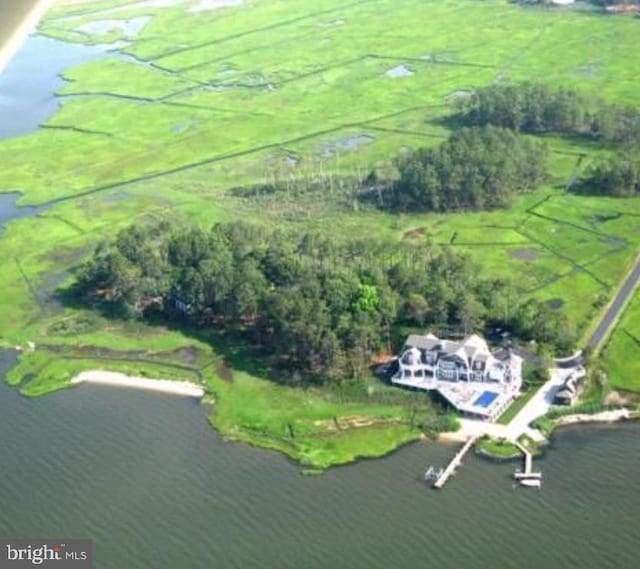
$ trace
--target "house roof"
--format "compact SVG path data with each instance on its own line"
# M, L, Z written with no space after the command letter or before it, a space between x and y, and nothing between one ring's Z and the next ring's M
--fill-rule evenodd
M575 392L569 389L564 388L566 389L562 389L556 393L555 398L560 399L571 399L575 396Z
M507 349L502 348L492 353L495 358L499 360L504 361L511 360L512 356L511 352Z
M485 340L476 334L473 334L466 337L462 342L465 347L473 347L480 351L489 352L488 346Z
M439 346L442 342L431 334L427 335L421 335L413 334L408 337L405 343L404 349L411 347L413 347L426 350L430 350L437 346Z
M443 346L441 351L446 354L452 354L457 353L463 350L462 344L452 341L448 341L446 340L442 342Z
M464 345L464 351L466 352L470 359L473 359L475 355L478 351L478 348L471 346Z
M504 373L504 365L511 357L509 350L503 350L499 353L491 353L485 340L481 337L475 334L466 337L462 342L452 340L440 339L430 332L426 334L413 334L408 337L404 345L403 352L413 348L424 351L436 352L440 357L457 356L469 364L479 362L483 364L483 369L489 365L494 369L494 373Z

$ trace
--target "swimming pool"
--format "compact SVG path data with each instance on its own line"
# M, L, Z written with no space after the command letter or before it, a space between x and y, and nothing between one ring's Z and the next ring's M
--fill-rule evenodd
M498 397L499 393L489 391L485 391L477 398L473 404L474 406L478 406L486 408Z

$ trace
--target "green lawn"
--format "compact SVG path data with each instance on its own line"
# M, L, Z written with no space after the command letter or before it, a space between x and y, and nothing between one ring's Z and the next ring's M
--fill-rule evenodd
M475 443L475 449L478 454L493 458L506 459L516 458L521 455L521 451L512 443L505 440L499 439L498 440L487 437L483 437Z
M530 387L515 400L510 406L499 418L497 422L503 425L507 425L531 399L541 386L535 385Z
M616 389L640 392L640 293L636 292L634 297L606 346L603 353L603 359L608 373L610 385Z

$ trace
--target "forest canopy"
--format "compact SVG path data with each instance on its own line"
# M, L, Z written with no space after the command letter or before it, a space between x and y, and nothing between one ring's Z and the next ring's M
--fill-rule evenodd
M393 189L393 207L403 211L431 211L438 212L503 208L509 206L515 194L536 186L544 179L547 150L546 145L507 129L489 126L478 128L462 128L453 132L447 141L435 148L423 148L399 158L396 162L400 177Z
M588 97L572 89L553 88L543 84L526 82L519 84L496 84L473 92L469 97L458 99L456 120L467 126L492 125L527 133L543 133L550 132L586 136L610 143L629 143L640 142L640 113L633 108L619 106Z
M626 150L598 162L590 168L578 187L578 190L584 193L603 194L618 197L632 197L640 195L640 151Z
M134 226L120 232L113 242L101 245L79 270L73 292L81 302L118 317L169 321L203 330L216 329L243 343L271 369L273 378L293 383L335 381L364 374L375 355L398 347L408 328L452 330L463 333L493 325L509 326L523 337L550 343L570 343L574 337L567 317L534 299L519 305L518 295L506 281L480 278L477 265L469 258L427 243L416 246L377 243L370 239L339 244L331 237L313 234L292 234L241 223L217 224L209 230L163 224Z

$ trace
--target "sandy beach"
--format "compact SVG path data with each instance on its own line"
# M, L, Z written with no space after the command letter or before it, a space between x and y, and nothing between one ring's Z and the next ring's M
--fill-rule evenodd
M205 392L203 387L192 382L171 380L155 379L131 376L122 373L97 370L82 372L71 380L71 384L89 383L141 389L192 397L202 397Z

